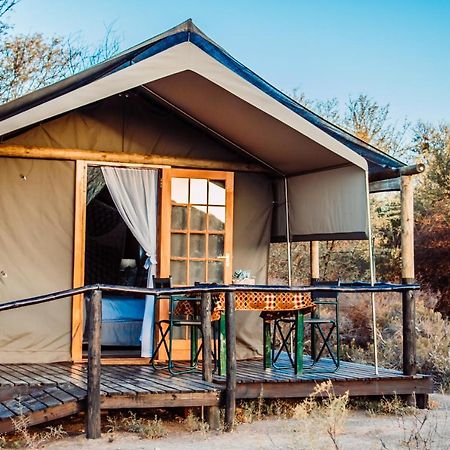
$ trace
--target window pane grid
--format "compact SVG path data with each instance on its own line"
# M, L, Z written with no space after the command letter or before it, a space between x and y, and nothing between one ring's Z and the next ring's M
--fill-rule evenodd
M183 269L184 275L177 274L177 279L191 285L194 281L209 282L223 282L224 261L222 256L224 252L223 245L225 232L224 228L225 216L225 183L220 180L209 180L201 178L177 178L176 183L177 193L172 198L171 206L177 208L175 219L177 227L171 228L171 235L179 235L176 242L183 242L180 237L185 236L186 246L181 254L180 243L175 251L176 257L171 250L171 267L173 262L178 269Z

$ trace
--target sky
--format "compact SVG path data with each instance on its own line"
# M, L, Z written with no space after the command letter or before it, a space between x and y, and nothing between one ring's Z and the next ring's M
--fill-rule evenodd
M350 97L364 92L382 104L390 103L393 122L400 124L406 118L413 122L420 119L431 122L450 121L450 0L280 0L276 1L262 0L182 1L174 0L21 0L10 17L17 33L41 32L46 35L81 35L85 41L96 43L101 40L107 27L112 24L121 41L121 49L125 49L168 29L189 18L204 32L237 59L287 94L297 90L310 98L322 100L335 97L344 102Z

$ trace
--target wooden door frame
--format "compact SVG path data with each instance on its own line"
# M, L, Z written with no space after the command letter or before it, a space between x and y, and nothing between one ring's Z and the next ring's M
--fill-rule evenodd
M226 190L225 195L225 231L224 253L229 255L228 267L225 267L224 274L224 282L229 285L232 281L233 253L233 229L234 207L234 172L220 171L204 169L166 168L162 170L161 191L160 240L159 268L161 277L171 276L170 263L171 210L171 181L172 177L189 178L216 179L225 181L225 186ZM169 308L168 301L158 301L157 319L168 318ZM183 354L188 350L175 345L174 350L174 358L188 356ZM162 355L163 360L166 356Z
M77 160L75 163L75 187L74 222L73 285L74 288L84 286L85 268L86 215L87 199L87 174L88 166L110 166L128 168L135 168L167 170L168 166L157 166L153 164L127 163L105 162L82 160ZM82 354L84 299L84 295L72 296L71 340L71 356L73 362L81 362L86 361ZM102 358L102 364L115 364L119 363L128 364L148 364L150 358L144 357L131 357L129 358ZM158 198L161 199L161 189L159 189Z

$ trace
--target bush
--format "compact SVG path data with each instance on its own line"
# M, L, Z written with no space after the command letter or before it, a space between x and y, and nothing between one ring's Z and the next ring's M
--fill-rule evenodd
M450 323L440 313L433 310L436 299L430 292L420 291L416 296L417 368L420 373L432 374L438 387L446 391L450 390ZM369 295L349 296L345 299L342 295L341 307L341 327L343 339L343 350L344 358L356 362L373 363L373 350L370 299ZM401 370L402 358L402 316L400 295L386 294L376 294L376 301L378 340L378 354L380 366Z

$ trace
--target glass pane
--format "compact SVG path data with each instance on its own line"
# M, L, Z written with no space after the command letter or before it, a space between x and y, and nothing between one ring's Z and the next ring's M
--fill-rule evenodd
M224 235L209 235L208 242L208 257L212 258L216 258L224 255Z
M193 230L203 231L206 230L206 213L207 209L206 206L192 206L191 208L190 225L190 229Z
M223 231L225 227L225 207L219 207L208 207L208 229L210 230Z
M189 276L189 281L190 285L192 285L196 282L200 282L204 283L206 280L206 262L202 261L190 261L189 266L190 273Z
M189 179L185 178L172 178L171 191L171 198L173 202L177 203L181 203L188 204L188 194L189 192L188 187Z
M219 181L215 180L217 181L209 181L209 185L208 202L209 204L218 205L225 205L225 182L223 181Z
M206 236L203 234L191 234L190 237L190 244L189 255L190 257L199 258L204 258L205 256L206 244Z
M174 285L185 285L187 284L186 275L186 261L171 260L171 272L172 280Z
M187 227L187 207L185 206L174 206L176 205L172 206L171 217L171 228L174 229L181 230L185 230Z
M171 236L171 256L182 257L187 257L187 235L178 233L172 233Z
M190 179L190 204L207 204L207 179Z
M224 262L220 261L209 261L208 264L208 282L212 283L216 282L217 283L223 283L224 281Z

